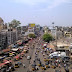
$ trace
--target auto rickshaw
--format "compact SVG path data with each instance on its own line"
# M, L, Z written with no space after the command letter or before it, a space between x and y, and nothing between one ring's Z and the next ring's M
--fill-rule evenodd
M38 64L39 68L41 65L42 64Z
M40 67L41 66L41 62L40 60L38 66Z
M15 68L19 68L19 64L17 62L15 65Z
M45 57L44 59L45 63L47 60Z
M42 64L41 68L42 70L46 70L45 65Z
M41 48L44 49L44 47Z
M47 59L47 61L51 61L53 59Z
M56 68L53 64L51 67L51 68L55 69Z
M35 71L36 70L35 67L32 67L32 71Z
M48 62L45 63L46 68L49 68Z
M32 71L35 71L36 70L35 66L37 65L35 64L33 64L32 67Z
M39 51L40 50L36 51L39 52Z
M29 51L25 50L24 49L24 53L27 53Z
M46 65L45 64L46 68L50 68L48 67L50 66Z

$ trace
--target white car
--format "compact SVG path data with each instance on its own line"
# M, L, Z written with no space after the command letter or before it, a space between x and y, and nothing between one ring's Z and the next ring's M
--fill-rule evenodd
M27 56L27 60L30 60L31 58L31 56Z

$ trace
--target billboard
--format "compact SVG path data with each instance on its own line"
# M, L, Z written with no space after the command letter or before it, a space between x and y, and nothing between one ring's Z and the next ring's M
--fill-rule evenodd
M35 27L35 24L29 24L30 27Z

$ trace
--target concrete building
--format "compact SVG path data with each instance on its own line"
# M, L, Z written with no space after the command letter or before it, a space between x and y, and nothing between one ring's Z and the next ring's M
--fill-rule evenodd
M59 30L57 30L57 26L56 28L51 29L51 33L52 35L55 39L59 39L63 37L63 31Z
M10 29L8 29L7 34L7 41L8 45L15 43L17 39L17 35L16 30Z
M21 27L17 27L16 29L17 33L17 40L21 39Z
M26 26L21 26L21 34L24 35L25 33L26 31L27 33L28 27Z
M48 33L48 28L49 27L45 26L43 28L44 33Z
M56 29L51 29L51 34L56 40Z
M6 31L1 31L0 34L0 50L2 50L6 48L7 46L7 36Z
M72 55L72 43L69 47L70 55Z
M28 27L28 31L26 33L25 31L25 36L31 34L35 34L35 32L34 27Z
M36 35L39 35L40 29L40 25L36 25L34 30Z
M64 33L64 37L70 37L71 39L72 35L71 32L69 32L65 31Z
M2 18L0 18L0 32L3 28L4 22Z

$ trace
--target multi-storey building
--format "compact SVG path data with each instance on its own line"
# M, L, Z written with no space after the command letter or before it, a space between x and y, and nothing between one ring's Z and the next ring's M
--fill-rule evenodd
M1 31L0 34L0 50L5 49L7 46L7 36L6 31Z
M21 26L21 34L24 35L25 33L26 31L27 33L28 27L26 26Z
M4 22L2 18L0 18L0 32L3 28Z
M10 29L8 29L7 34L7 39L8 43L7 41L8 45L9 45L13 43L17 40L17 35L16 30Z

